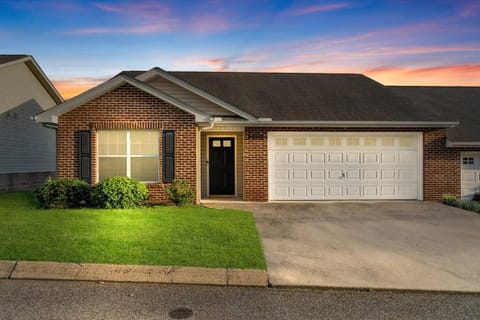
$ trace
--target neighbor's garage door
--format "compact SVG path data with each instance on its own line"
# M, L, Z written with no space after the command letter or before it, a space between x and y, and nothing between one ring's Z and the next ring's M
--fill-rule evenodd
M472 199L476 193L480 193L480 153L463 152L461 156L462 165L461 174L461 186L462 198L467 199Z
M279 132L270 132L268 136L269 178L269 200L324 200L367 199L422 199L423 195L422 184L422 133L337 133Z

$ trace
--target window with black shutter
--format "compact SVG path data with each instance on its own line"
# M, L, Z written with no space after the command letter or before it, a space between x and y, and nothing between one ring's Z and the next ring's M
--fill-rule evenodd
M91 183L91 154L90 135L91 135L90 131L79 131L78 136L79 163L78 164L79 171L78 175L80 179L86 182Z
M172 182L175 177L175 132L172 130L164 130L163 133L163 182Z

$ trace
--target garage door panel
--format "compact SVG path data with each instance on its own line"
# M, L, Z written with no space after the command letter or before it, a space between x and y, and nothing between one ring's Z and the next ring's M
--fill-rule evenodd
M381 196L384 196L391 197L395 196L395 186L393 185L381 185L380 189L381 191Z
M327 191L328 196L332 197L337 199L342 197L343 195L343 188L342 186L338 186L332 185L334 186L327 186L328 193Z
M343 164L343 153L341 152L331 152L327 154L328 163L333 164Z
M415 196L417 193L417 188L416 184L399 184L398 187L398 192L397 192L399 196Z
M363 162L368 165L368 164L375 165L379 163L379 161L380 157L378 153L374 153L366 152L364 153L363 154Z
M415 167L412 167L408 168L402 168L398 169L398 176L399 180L404 181L415 181L417 177L417 171Z
M476 182L476 172L472 170L473 171L463 171L462 174L462 180L465 182Z
M345 153L345 163L348 164L353 164L357 165L360 163L361 155L358 151L357 153Z
M362 193L362 186L358 185L349 185L345 186L345 196L349 198L353 198L357 199L361 197Z
M310 177L312 181L321 181L325 180L325 170L313 169L312 169L310 173Z
M323 199L325 196L325 186L311 186L311 193L310 193L312 197L319 199Z
M419 184L423 168L419 166L419 158L421 146L418 133L403 134L399 133L358 133L353 134L331 133L313 133L281 132L278 137L273 133L269 133L269 187L271 200L311 200L372 199L417 199L421 190ZM467 174L463 177L467 180L469 175L472 181L477 178L474 174ZM276 138L282 138L279 144L275 144Z
M307 153L301 152L294 152L293 154L292 161L294 165L302 165L307 163Z
M365 197L369 197L372 198L372 197L376 198L380 196L379 189L379 187L377 186L364 186L363 189L363 193Z
M310 155L310 162L313 164L321 164L325 163L325 153L321 152L323 153L312 152Z
M275 165L279 165L283 164L288 165L290 162L290 153L288 152L280 152L276 151L278 152L274 152L274 163Z
M359 181L361 176L361 170L359 169L346 169L345 172L345 179L348 181Z
M294 181L303 180L303 181L307 180L307 170L305 169L294 169L293 172L293 179Z
M343 170L339 169L327 169L327 176L329 180L333 180L336 181L340 180L343 176Z
M295 198L307 198L307 193L308 187L306 186L294 186L296 187L292 187L292 196Z
M376 169L367 169L363 170L363 176L364 180L368 181L369 180L378 180L379 176L379 171Z
M290 180L290 171L289 169L281 168L277 168L279 169L274 169L274 176L277 182L278 181L286 181Z
M417 157L417 152L413 151L402 151L398 153L398 163L401 164L405 164L405 163L409 164L415 161Z
M381 172L381 179L384 180L392 180L396 179L396 170L394 169L382 169Z
M395 164L396 160L396 156L395 152L385 152L381 153L381 163L383 164L392 165L390 164Z

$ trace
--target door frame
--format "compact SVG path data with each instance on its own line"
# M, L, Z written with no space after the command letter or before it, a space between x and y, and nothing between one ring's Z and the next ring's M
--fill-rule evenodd
M209 157L210 157L209 153L210 147L210 138L233 138L234 156L234 196L236 197L238 193L237 186L238 188L237 177L237 136L233 135L211 134L207 134L206 137L206 158L208 162L206 173L207 187L207 197L210 197L210 178L209 180L210 174L210 161Z
M425 173L424 164L424 131L380 131L354 131L356 130L348 131L331 131L327 130L311 131L285 131L279 130L277 131L269 131L267 134L267 155L268 177L267 181L268 195L268 201L310 201L308 200L271 200L271 189L270 183L273 172L270 166L270 157L272 144L272 140L277 136L296 136L300 135L321 136L343 136L345 137L362 135L379 136L385 135L396 136L417 135L417 167L418 171L417 192L417 200L422 201L424 200L424 171ZM348 199L344 199L340 200L311 200L314 201L339 201L350 200ZM374 200L364 200L367 201L376 201Z

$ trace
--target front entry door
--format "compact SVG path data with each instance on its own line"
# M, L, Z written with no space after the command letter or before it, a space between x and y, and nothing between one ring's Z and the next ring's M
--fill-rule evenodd
M235 195L235 153L234 138L217 138L213 137L209 139L209 191L210 195Z

